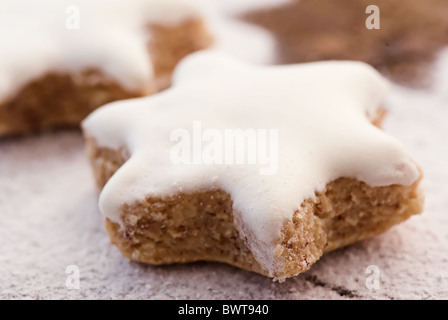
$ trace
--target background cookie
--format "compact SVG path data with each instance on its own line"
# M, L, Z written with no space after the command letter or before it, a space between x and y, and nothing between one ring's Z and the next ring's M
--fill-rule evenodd
M127 1L79 0L70 2L41 0L37 1L22 0L12 1L1 1L0 9L0 136L24 133L59 127L76 127L82 119L94 109L108 102L128 98L143 96L167 88L170 82L171 73L178 61L189 53L211 45L211 38L205 28L201 11L197 2L185 0L133 0Z
M424 1L414 0L390 0L386 1L368 0L291 0L289 4L280 7L254 11L243 15L243 19L270 30L277 39L279 62L291 63L332 59L344 59L364 61L374 66L387 76L398 82L410 84L423 84L429 74L428 70L435 58L438 51L448 44L448 2L443 0L432 0ZM365 12L368 5L377 5L380 10L380 30L368 30L365 25L368 16Z

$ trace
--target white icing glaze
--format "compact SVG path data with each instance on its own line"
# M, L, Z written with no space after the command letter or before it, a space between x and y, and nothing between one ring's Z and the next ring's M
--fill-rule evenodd
M141 90L147 88L152 74L152 67L147 48L148 35L147 28L148 24L172 24L201 14L195 0L29 0L1 0L0 5L0 102L11 96L29 81L51 71L59 71L72 72L91 67L98 68L118 81L128 89ZM74 5L79 9L80 25L78 30L72 30L66 27L66 23L73 11L66 11L68 7Z
M301 202L323 189L327 183L340 177L353 177L374 186L382 186L394 184L411 185L419 176L417 167L405 152L401 144L370 123L368 114L372 114L385 98L388 84L372 67L360 62L323 62L271 67L247 65L218 52L206 51L191 55L182 61L175 73L173 88L151 97L113 103L97 110L83 122L83 127L88 136L94 137L99 146L117 149L124 146L129 149L131 157L106 184L100 196L100 211L112 221L120 223L120 209L123 204L130 204L140 201L146 196L160 197L211 188L221 188L231 195L235 211L240 213L244 228L240 231L252 241L250 247L259 263L273 274L277 267L273 254L275 246L280 238L282 225L300 206ZM170 150L176 144L170 141L171 131L180 128L191 130L194 121L201 121L202 127L223 130L227 128L253 128L278 129L278 171L272 175L260 175L256 165L175 165L170 160Z

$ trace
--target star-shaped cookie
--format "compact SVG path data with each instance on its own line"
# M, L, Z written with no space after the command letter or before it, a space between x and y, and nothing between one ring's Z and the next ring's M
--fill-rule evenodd
M94 109L108 102L128 98L143 96L167 87L170 82L171 73L178 61L189 53L209 46L211 38L205 29L200 6L193 0L81 0L65 1L43 0L5 0L0 3L0 136L23 133L56 127L76 125Z
M400 142L377 128L388 84L377 71L362 62L334 61L271 67L247 65L219 52L203 51L192 55L183 60L175 72L173 88L151 97L112 103L97 110L82 123L98 184L103 188L100 197L100 209L106 218L106 226L112 240L129 259L155 264L204 260L222 261L279 279L283 279L307 270L323 253L379 233L421 211L422 198L417 186L421 176L418 166L409 158Z

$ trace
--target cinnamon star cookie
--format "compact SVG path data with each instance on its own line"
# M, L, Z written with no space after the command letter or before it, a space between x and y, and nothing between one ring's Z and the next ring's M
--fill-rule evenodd
M324 253L383 232L422 210L422 196L418 187L421 175L418 165L408 156L400 143L377 127L384 113L381 107L387 92L388 82L369 65L359 62L342 61L322 62L270 67L247 65L219 52L203 51L192 55L183 60L175 72L173 88L150 97L112 103L97 110L82 123L97 183L102 189L99 202L111 240L128 259L157 265L202 260L220 261L282 280L308 270Z
M45 0L5 0L0 2L0 136L26 133L50 128L75 126L94 109L108 102L126 98L138 97L153 93L168 86L172 70L179 60L191 52L208 47L211 39L205 28L199 6L193 0L79 0L67 1Z

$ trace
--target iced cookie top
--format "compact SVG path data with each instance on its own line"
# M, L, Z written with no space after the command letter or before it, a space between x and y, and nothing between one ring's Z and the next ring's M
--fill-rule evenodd
M86 68L97 68L118 81L127 89L141 89L146 87L152 74L152 67L148 52L148 26L152 24L173 24L188 18L200 16L199 8L194 0L32 0L1 0L0 5L0 103L15 93L29 81L37 78L48 72L71 72Z
M363 181L372 186L384 186L393 184L410 185L419 177L418 169L398 141L371 124L372 117L385 98L388 82L370 66L359 62L322 62L270 67L247 65L215 51L204 51L192 55L183 60L175 72L173 88L150 97L113 103L99 109L84 121L83 127L87 135L94 138L98 146L115 149L123 147L129 150L130 158L107 183L100 196L100 209L106 217L120 224L121 205L141 201L145 196L162 197L169 195L214 189L224 190L231 195L235 212L239 212L244 228L238 231L251 240L249 246L260 265L273 272L275 268L274 249L280 238L282 226L300 206L305 199L314 197L316 191L322 191L328 183L340 177L350 177Z

